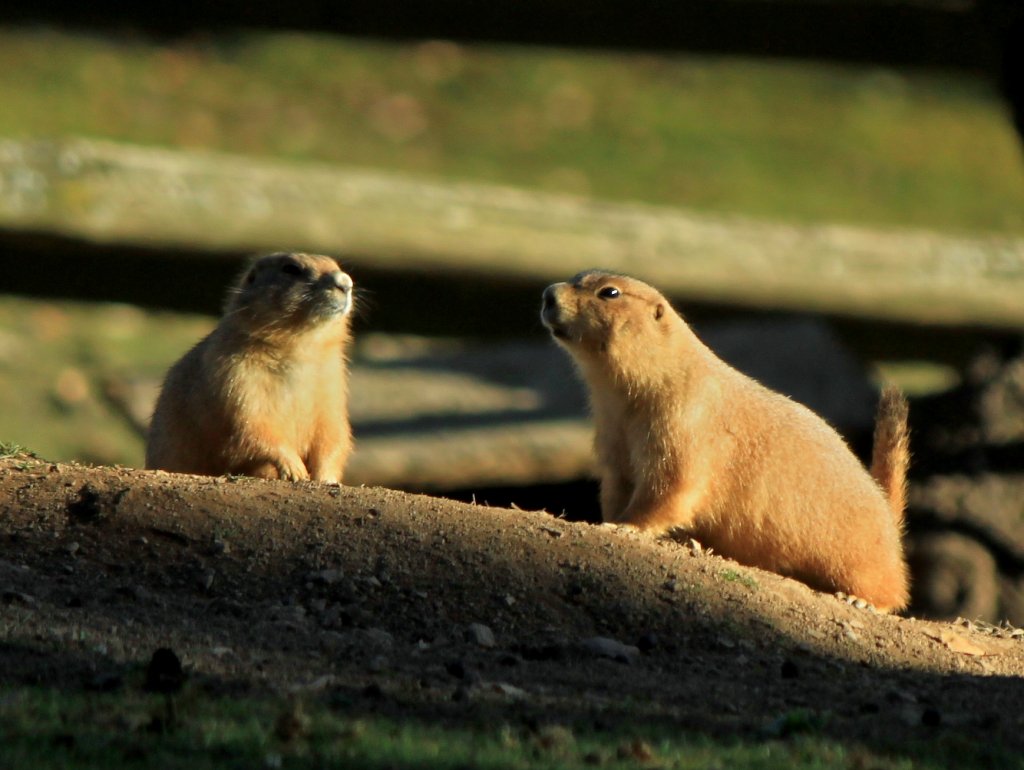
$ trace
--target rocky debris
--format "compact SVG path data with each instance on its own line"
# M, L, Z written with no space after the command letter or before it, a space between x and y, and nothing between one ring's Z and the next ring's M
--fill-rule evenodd
M471 643L484 648L494 648L496 645L496 640L493 632L488 626L478 623L472 623L467 626L465 633L466 640Z
M625 644L612 638L596 636L582 640L579 647L586 653L596 657L610 659L621 663L632 664L640 657L640 649L635 646Z
M347 654L354 655L364 658L368 657L372 660L391 651L394 646L394 638L392 634L382 628L373 628L361 629L357 628L345 632L323 631L320 637L322 647L333 654Z
M332 569L324 569L308 573L306 577L307 582L315 585L332 586L340 582L345 576L344 570L334 568Z
M528 697L528 693L522 688L503 682L491 682L480 685L478 689L483 692L494 694L510 700L521 700Z

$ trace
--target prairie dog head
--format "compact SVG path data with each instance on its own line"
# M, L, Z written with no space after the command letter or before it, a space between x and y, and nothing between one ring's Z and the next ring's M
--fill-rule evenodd
M226 310L228 316L242 320L255 328L298 329L319 326L332 321L343 321L346 326L354 304L353 281L331 257L299 253L276 253L258 258L244 272L229 295Z
M586 370L609 370L621 376L647 376L654 367L665 364L666 342L679 327L686 328L682 320L658 291L641 281L622 275L595 270L578 273L570 281L548 285L543 294L541 319L556 341L572 355Z

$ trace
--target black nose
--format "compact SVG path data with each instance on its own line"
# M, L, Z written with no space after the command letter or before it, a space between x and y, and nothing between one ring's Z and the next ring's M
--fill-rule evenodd
M543 293L543 309L547 310L551 308L555 305L555 295L554 286L552 285L546 288Z

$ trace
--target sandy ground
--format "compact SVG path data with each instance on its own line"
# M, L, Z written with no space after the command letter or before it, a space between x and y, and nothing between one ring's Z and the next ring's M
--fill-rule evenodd
M160 647L169 646L182 657L191 682L215 694L304 692L356 713L369 711L428 722L477 724L491 721L603 726L634 723L745 737L785 734L796 715L836 739L895 750L907 740L946 737L1024 748L1024 719L1019 708L1024 651L1021 632L1005 628L877 615L778 576L741 566L688 544L521 510L491 508L381 489L181 475L50 463L23 455L0 461L0 682L77 689L116 689Z

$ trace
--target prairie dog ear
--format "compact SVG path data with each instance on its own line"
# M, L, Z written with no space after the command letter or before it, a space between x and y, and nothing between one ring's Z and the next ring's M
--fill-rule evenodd
M663 303L658 303L655 309L654 316L655 320L659 320L663 317L665 310Z

